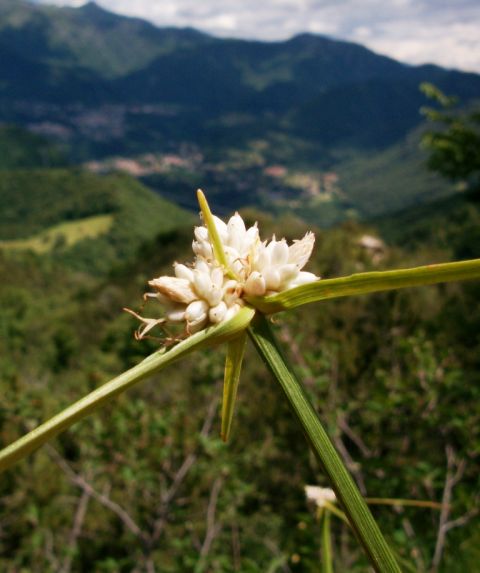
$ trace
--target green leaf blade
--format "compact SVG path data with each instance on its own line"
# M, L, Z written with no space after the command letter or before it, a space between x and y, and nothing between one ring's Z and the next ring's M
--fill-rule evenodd
M214 255L219 264L223 266L225 271L229 278L236 279L235 275L229 266L217 228L206 198L202 190L198 188L197 193L197 197L204 221L208 231L213 250Z
M305 304L336 298L354 295L361 295L409 287L414 287L452 281L480 279L480 259L464 261L436 264L406 269L361 273L333 279L324 279L294 288L266 297L247 297L248 302L262 312L267 314L292 309Z
M101 386L27 434L0 451L0 472L5 470L78 421L84 418L103 405L109 402L132 386L149 376L156 373L179 359L196 350L229 340L245 330L255 314L254 310L248 307L244 307L230 320L208 328L194 334L167 351L163 349L152 354L136 366Z
M330 480L338 500L342 503L346 515L358 539L361 543L375 570L380 573L400 573L400 569L390 548L385 540L366 503L323 427L302 384L295 376L292 369L288 365L276 341L264 316L257 314L248 330L249 335L263 360L275 378L280 384L313 450L317 456Z
M227 353L225 367L223 395L222 408L221 437L224 442L228 441L230 433L233 417L237 393L243 359L245 351L247 336L245 331L238 336L227 343Z

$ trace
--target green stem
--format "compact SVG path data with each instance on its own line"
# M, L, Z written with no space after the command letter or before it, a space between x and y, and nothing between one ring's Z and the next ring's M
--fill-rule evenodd
M300 286L266 297L249 297L248 301L257 309L267 314L297 307L306 304L334 298L378 292L408 287L413 287L451 281L480 279L480 259L449 263L435 264L413 268L388 271L361 273L333 279L323 279L315 282Z
M322 573L333 573L332 549L331 536L331 516L330 512L327 508L324 512L322 527L322 548L321 546L322 553Z
M274 376L280 384L312 447L319 459L346 514L374 569L380 573L399 573L400 569L393 555L362 496L324 429L315 410L312 405L301 382L295 376L292 369L288 366L265 317L257 313L249 328L249 334L260 355Z

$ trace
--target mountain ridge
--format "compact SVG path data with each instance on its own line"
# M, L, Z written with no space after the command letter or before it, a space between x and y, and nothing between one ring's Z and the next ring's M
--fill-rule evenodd
M420 173L420 164L398 151L410 134L420 129L423 119L418 109L427 102L417 87L424 81L435 83L440 89L458 96L466 104L480 95L480 75L428 65L412 66L378 54L360 45L307 32L279 42L216 38L190 28L161 28L137 18L116 15L92 3L76 9L35 4L25 1L0 0L0 123L17 124L42 135L59 140L69 151L73 164L111 157L141 157L147 154L174 155L174 162L184 165L182 174L178 169L157 177L154 187L160 194L202 177L200 185L212 184L219 199L225 186L225 201L218 202L228 208L280 199L290 208L299 201L310 210L310 198L318 203L315 213L326 208L325 200L339 204L336 212L364 212L356 183L350 179L351 189L335 188L333 196L322 183L324 174L349 171L345 158L364 158L367 153L387 154L383 163L366 158L366 165L404 161L410 180L419 169L416 185L429 184L433 189L421 190L421 197L443 196L446 190ZM398 189L397 181L388 181L388 173L381 179L386 191L376 188L373 195L385 194L382 206L389 207L388 187ZM279 165L287 175L271 179L268 169ZM405 205L395 197L391 202L397 208ZM299 185L299 165L304 172Z

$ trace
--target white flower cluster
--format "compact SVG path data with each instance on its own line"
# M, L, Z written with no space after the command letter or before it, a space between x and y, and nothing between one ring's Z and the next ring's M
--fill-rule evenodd
M328 502L332 503L336 502L336 496L334 492L331 488L323 488L318 486L306 485L305 488L305 493L308 501L310 501L315 504L319 509L325 507L327 501Z
M162 276L148 282L155 292L147 293L146 297L157 299L167 307L165 318L159 319L144 318L134 313L145 325L138 335L141 339L154 326L168 322L185 322L188 335L198 331L210 324L215 324L232 318L244 304L244 296L261 296L278 292L319 279L313 274L301 270L308 261L314 245L314 235L310 232L303 238L288 246L285 239L278 241L274 238L269 242L260 240L257 224L247 229L241 216L237 213L226 223L214 215L214 222L226 257L228 269L224 268L215 257L211 239L206 226L195 227L192 247L196 257L191 266L174 263L175 277Z

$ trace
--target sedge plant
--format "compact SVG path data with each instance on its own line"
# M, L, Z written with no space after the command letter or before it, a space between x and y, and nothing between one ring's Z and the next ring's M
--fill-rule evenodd
M203 192L199 190L197 194L204 225L195 228L193 246L195 258L191 265L174 263L175 277L163 276L149 281L152 291L144 296L159 302L167 308L161 318L146 318L130 311L142 324L136 335L140 339L148 336L152 329L162 328L168 333L163 347L132 368L101 386L0 451L0 471L5 470L127 389L194 351L226 343L226 356L221 423L221 437L227 442L231 429L236 397L247 339L251 340L266 365L281 387L329 481L346 518L375 570L384 573L400 572L397 561L374 519L366 503L327 434L302 384L289 364L272 331L268 318L272 314L329 299L445 282L480 278L480 259L381 272L367 272L340 278L322 279L304 270L314 246L314 234L309 233L289 246L284 239L261 242L257 224L247 229L240 215L236 214L226 223L212 214ZM171 334L170 327L177 324L183 329L179 335Z

